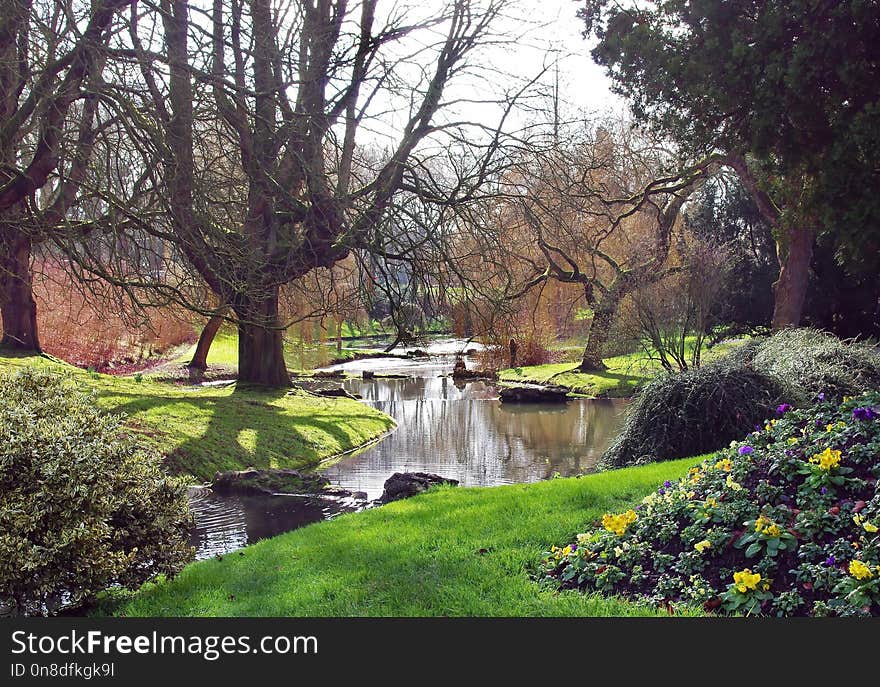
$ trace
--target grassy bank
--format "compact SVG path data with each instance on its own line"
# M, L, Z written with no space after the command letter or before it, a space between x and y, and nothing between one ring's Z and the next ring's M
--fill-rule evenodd
M354 349L344 346L339 351L331 340L329 343L306 343L292 339L286 339L284 345L284 358L289 371L302 372L326 365L335 360L352 359L361 353L372 353L378 351L370 350ZM238 334L232 327L219 331L211 346L207 360L209 367L225 369L230 372L237 370L238 358ZM179 367L189 362L195 351L195 345L192 345L175 358L171 365ZM166 376L169 365L164 365L146 374L150 375Z
M323 459L351 449L379 436L393 427L393 421L386 415L354 400L316 397L301 392L269 391L232 387L191 390L150 380L97 374L40 356L22 356L0 351L0 372L27 366L47 367L67 373L97 393L99 405L111 412L124 412L128 417L128 424L163 455L169 471L190 475L200 480L208 479L218 470L241 469L248 466L301 468L315 465Z
M658 360L650 357L642 351L603 359L607 370L584 373L578 370L578 363L561 363L512 368L499 371L499 379L504 382L517 383L551 384L566 387L572 392L594 397L629 397L643 383L663 369ZM707 362L722 356L741 345L744 341L732 341L719 344L703 352L703 361Z
M256 544L238 553L189 565L173 582L148 583L139 592L106 600L99 610L101 614L133 616L586 616L653 615L656 611L617 599L541 589L529 576L548 547L569 539L605 513L631 506L664 480L679 478L699 457L582 477L492 488L444 488L404 501L323 522Z

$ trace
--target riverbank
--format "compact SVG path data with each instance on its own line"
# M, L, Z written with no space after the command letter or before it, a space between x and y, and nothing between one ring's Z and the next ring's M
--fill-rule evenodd
M607 358L603 361L607 369L599 371L583 372L578 369L578 363L558 363L510 368L499 371L499 381L510 384L522 383L561 386L573 393L595 398L628 398L643 384L663 370L659 360L650 356L645 351L638 351L633 353ZM719 358L745 343L744 339L724 342L705 350L702 359L706 362Z
M127 425L163 456L166 468L172 473L186 475L198 481L208 481L216 471L243 469L247 467L310 468L325 460L374 441L395 426L392 417L352 399L318 397L296 390L267 390L237 387L234 383L223 387L189 388L150 380L147 376L122 377L88 372L49 357L18 355L9 351L0 351L0 373L28 366L50 368L69 375L96 393L99 405L109 412L122 412L128 416Z
M548 547L571 538L609 511L617 512L637 503L666 479L677 479L701 458L691 458L580 477L489 488L441 488L401 502L311 525L258 543L233 554L191 564L175 580L149 583L137 592L107 596L95 612L99 615L144 616L589 616L666 615L663 611L614 598L542 589L531 577Z

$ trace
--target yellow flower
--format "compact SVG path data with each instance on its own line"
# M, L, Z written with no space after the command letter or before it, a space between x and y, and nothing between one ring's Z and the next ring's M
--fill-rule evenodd
M723 459L716 462L714 467L725 471L730 472L732 468L732 461L729 459Z
M849 565L849 573L858 580L865 580L873 578L874 574L870 567L861 561L857 560L852 560Z
M759 533L764 534L770 537L777 537L781 534L781 530L778 525L773 522L763 514L756 519L755 526L755 531Z
M711 508L715 508L719 505L717 501L714 497L710 497L705 500L705 503L706 507Z
M798 438L796 437L792 437L788 439L788 444L793 445L798 443Z
M732 477L728 475L726 479L726 486L734 491L739 491L743 489L742 485L735 481Z
M871 533L875 533L878 531L878 527L872 523L864 519L860 514L853 515L853 520L857 526L862 527L866 532Z
M605 514L602 519L602 524L605 529L619 536L623 535L629 525L638 518L634 510L631 509L621 514Z
M829 432L830 432L834 429L834 425L833 423L829 423L826 427L826 431Z
M821 453L815 454L810 458L810 462L818 465L823 470L829 471L833 468L838 467L841 461L841 451L827 448Z
M699 553L703 553L707 549L711 548L711 542L705 539L701 541L696 543L694 547Z
M750 590L757 590L758 586L762 579L760 573L753 573L748 567L742 571L734 573L733 577L736 589L741 593L745 593Z

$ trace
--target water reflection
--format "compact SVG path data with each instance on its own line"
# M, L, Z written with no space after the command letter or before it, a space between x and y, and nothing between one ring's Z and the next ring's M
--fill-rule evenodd
M190 534L190 542L196 549L196 559L202 559L240 549L248 544L292 530L305 525L327 519L340 513L353 511L358 507L354 503L342 500L286 496L220 495L206 488L196 487L190 490L190 508L195 520L195 525Z
M323 471L333 482L350 489L366 491L372 499L381 494L383 482L394 471L427 471L458 479L465 486L483 486L535 481L552 477L555 473L566 476L587 472L592 469L619 427L624 402L611 400L575 400L564 406L535 404L523 405L500 405L496 387L480 381L456 383L449 377L423 377L406 379L349 380L345 384L349 391L361 394L365 400L395 418L399 429L378 445L351 456Z

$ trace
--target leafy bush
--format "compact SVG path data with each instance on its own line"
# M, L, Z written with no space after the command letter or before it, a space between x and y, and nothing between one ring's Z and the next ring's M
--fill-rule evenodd
M0 586L0 613L35 615L52 614L64 606L81 604L114 583L134 589L160 572L172 576L193 556L186 539L190 523L184 483L162 474L158 456L145 452L121 427L121 418L100 413L91 395L79 390L71 378L28 368L16 374L0 375Z
M634 509L622 514L606 514L593 530L577 536L576 542L548 551L544 567L547 578L561 587L620 594L661 604L683 602L722 612L776 615L880 615L880 489L880 392L847 399L840 405L825 400L809 411L793 410L785 403L762 429L702 462L677 483L666 482Z
M839 399L844 396L880 389L880 354L877 349L867 344L847 343L831 334L811 329L804 328L783 330L762 341L755 350L753 358L754 368L779 380L786 386L787 401L803 407L811 402L821 393Z
M807 407L822 394L831 400L880 388L880 353L870 345L844 342L829 334L809 329L785 330L759 342L753 342L712 364L678 373L660 375L646 385L630 406L620 434L610 445L601 462L602 467L614 467L699 454L718 449L749 431L777 405L784 402L800 407Z
M621 432L612 442L602 459L602 467L615 467L701 454L718 448L739 437L766 417L771 410L783 400L784 388L774 379L756 371L748 363L755 349L752 344L714 363L676 373L661 373L647 384L629 406Z

